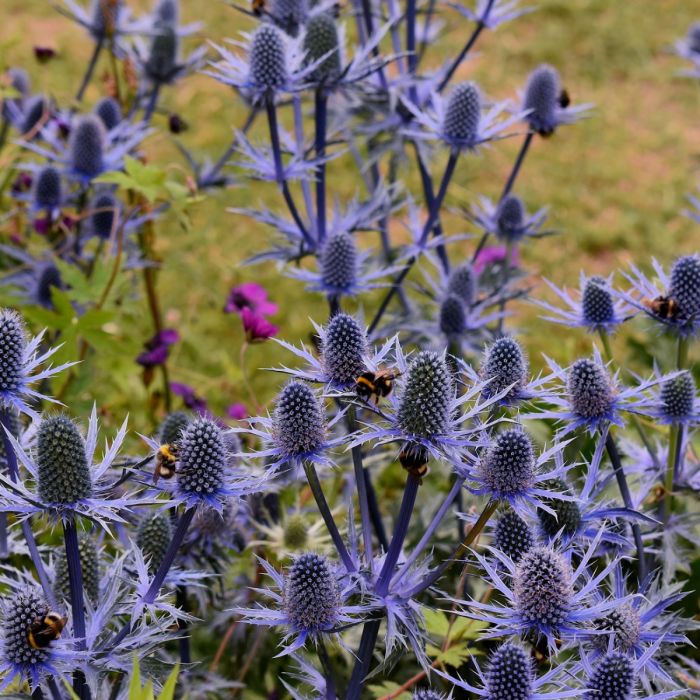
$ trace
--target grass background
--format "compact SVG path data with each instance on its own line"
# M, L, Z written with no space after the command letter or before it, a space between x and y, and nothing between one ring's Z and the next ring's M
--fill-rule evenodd
M674 39L683 35L698 13L687 0L612 2L605 0L541 0L537 11L481 36L476 54L459 69L458 79L476 79L493 98L513 97L533 68L543 61L557 66L574 101L595 103L591 117L548 140L535 140L516 188L531 209L551 206L550 224L562 235L526 244L522 257L527 270L562 284L577 285L579 271L607 274L633 260L644 267L654 255L667 265L675 256L698 249L698 227L679 213L697 178L700 137L700 93L696 82L676 77L683 63L669 52ZM292 342L308 336L310 315L321 321L327 313L323 298L306 293L299 283L282 278L274 265L240 267L241 259L260 247L261 236L270 235L245 219L226 212L226 208L262 200L279 207L280 199L273 189L245 182L226 191L215 193L193 211L193 230L184 233L168 216L159 224L159 251L163 259L160 287L167 324L177 327L183 336L171 359L173 379L193 384L219 410L232 401L245 400L238 355L242 335L237 318L220 313L229 286L252 279L266 286L280 306L281 335ZM23 65L31 71L35 89L53 95L60 104L70 101L93 46L83 31L56 13L46 0L4 0L0 41L7 65ZM227 144L233 128L241 126L247 112L235 94L209 77L197 75L164 92L163 107L180 114L191 126L181 140L197 153L217 158ZM80 370L83 378L72 399L86 404L95 399L116 412L137 407L147 399L136 368L130 365L141 343L152 333L144 314L126 313L117 323L114 356L95 357ZM462 161L448 196L448 205L468 205L480 194L497 197L520 144L514 138ZM590 342L583 334L545 324L532 306L520 303L517 317L509 324L523 336L536 367L542 350L562 360L587 350ZM205 23L200 38L219 41L251 26L249 20L222 2L182 1L183 19ZM443 18L449 31L428 50L428 64L457 52L472 28L452 10L444 9ZM160 132L150 139L146 150L153 161L181 168L183 164L165 128L165 116L156 117ZM355 183L342 163L331 168L329 186L335 194L351 196ZM256 348L250 366L268 366L281 355L270 343ZM57 48L58 58L44 67L33 62L32 46L47 45ZM278 377L260 373L253 377L262 397L268 398L278 384ZM86 105L92 106L102 92L97 79L87 91ZM472 241L453 248L453 259L471 254ZM637 343L641 337L632 329L624 338ZM99 65L98 77L108 69L106 60ZM368 316L374 307L372 299L365 301ZM452 220L448 228L458 231L462 225ZM541 282L534 293L545 295Z

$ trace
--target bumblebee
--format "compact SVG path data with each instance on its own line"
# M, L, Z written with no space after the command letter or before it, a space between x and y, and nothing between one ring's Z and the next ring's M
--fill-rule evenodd
M428 462L430 457L423 448L409 447L402 450L399 455L399 461L404 469L418 480L422 485L422 480L429 472Z
M49 612L42 618L37 618L31 622L27 632L27 640L30 646L35 649L42 649L47 648L51 641L59 639L68 619L55 612Z
M569 94L566 89L562 89L558 98L559 106L564 109L568 107L571 103L571 99Z
M266 0L251 0L251 8L252 12L255 16L260 17L265 13Z
M156 484L159 478L170 479L175 475L178 456L178 446L174 443L160 445L155 459L156 463L153 478L153 483Z
M652 313L663 319L674 319L678 317L680 312L679 306L673 298L666 296L659 296L654 299L642 298L642 304Z
M356 393L365 400L369 400L371 397L375 397L375 403L378 404L381 398L389 396L393 389L394 381L399 374L388 370L380 370L376 372L369 370L362 374L357 378L355 383Z

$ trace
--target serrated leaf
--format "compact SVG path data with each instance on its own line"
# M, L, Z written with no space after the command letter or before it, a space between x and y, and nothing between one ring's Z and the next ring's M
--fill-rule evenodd
M426 652L430 658L439 663L444 665L448 665L457 668L461 667L469 657L471 655L466 642L454 644L443 651L443 650L430 644L426 644Z
M400 688L399 684L388 681L386 681L379 685L370 685L368 688L374 698L380 698L394 693ZM400 695L396 696L398 700L408 700L413 695L408 691L404 691Z
M173 700L180 668L178 663L173 669L169 675L157 700Z

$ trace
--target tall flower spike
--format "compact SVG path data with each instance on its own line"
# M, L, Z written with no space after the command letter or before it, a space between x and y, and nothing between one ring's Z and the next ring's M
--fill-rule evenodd
M466 263L454 269L449 278L447 288L449 294L454 295L460 298L466 307L471 307L475 303L477 296L477 276L470 264Z
M74 423L65 414L42 420L38 430L36 463L37 467L39 496L44 503L69 505L92 495L92 485L85 447L85 443Z
M325 436L325 422L321 405L316 395L306 384L294 380L284 387L278 398L274 414L274 439L281 454L288 458L300 458L319 449L323 443Z
M582 417L598 419L606 416L611 410L615 396L615 392L608 373L602 365L590 359L583 358L576 361L569 370L567 378L567 388L573 410Z
M439 320L440 330L449 338L455 338L461 336L467 328L467 317L464 305L460 298L454 295L451 295L444 299L440 307Z
M473 82L461 83L455 87L449 97L443 121L443 132L448 140L456 144L463 143L473 143L476 139L481 113L481 96L478 88Z
M181 435L179 443L179 468L177 472L178 488L191 504L217 497L224 489L224 475L227 465L227 453L221 428L212 420L205 418L199 418L188 425Z
M57 169L51 166L44 166L36 176L33 185L33 195L32 204L35 209L44 210L51 212L59 208L62 201L62 186L60 173Z
M278 30L271 26L263 24L256 31L253 37L249 55L250 77L252 83L258 87L273 90L284 85L287 80L287 71L284 41Z
M337 620L340 603L340 592L337 580L325 558L313 553L307 553L296 558L290 568L285 580L284 603L290 623L295 630L315 633L332 628Z
M320 255L320 267L323 284L329 289L339 294L349 291L355 284L358 272L358 256L353 238L347 233L340 232L329 237Z
M165 512L161 512L143 517L138 526L136 536L136 543L141 550L151 573L155 573L166 554L172 538L172 527L169 515Z
M499 517L494 530L494 546L505 554L517 564L525 553L529 551L535 544L534 533L526 521L513 511L509 510Z
M96 105L93 112L99 117L105 127L108 131L116 127L122 121L122 111L118 102L113 98L108 96L101 99Z
M529 371L529 362L521 346L515 339L508 337L501 337L487 348L481 370L481 377L486 383L483 393L486 397L496 395L512 387L505 397L506 401L519 398L523 388L526 384Z
M335 20L326 13L321 13L314 16L309 20L304 38L304 47L307 62L312 63L324 59L314 70L312 74L312 80L320 83L334 80L340 75L341 67L339 48L339 38Z
M367 353L367 340L365 331L355 319L350 315L339 313L331 319L325 331L325 336L322 347L323 362L329 377L332 381L342 385L353 383L365 369L365 357Z
M488 667L486 673L486 687L488 700L528 700L532 697L533 673L531 658L521 647L511 643L505 643L493 652L489 659Z
M43 333L28 342L22 317L10 309L0 309L0 405L9 408L13 408L35 419L39 419L39 414L27 404L27 399L53 400L29 387L32 383L47 379L75 363L69 363L32 374L37 367L57 351L58 346L41 355L37 355L37 349L43 337Z
M187 413L183 411L176 411L168 414L163 420L158 430L159 439L162 444L178 443L182 434L193 418Z
M105 142L105 133L102 121L94 115L87 115L78 120L71 133L68 149L70 167L77 176L90 180L101 173L103 169L103 157Z
M598 276L592 276L586 280L581 299L582 319L585 324L592 328L604 328L616 322L616 316L614 303L607 280Z
M514 580L514 592L517 609L523 620L534 633L547 629L558 629L565 621L570 610L573 596L571 568L565 559L551 548L539 546L532 548L524 554L516 569Z
M616 652L612 652L602 659L597 665L593 675L589 678L585 695L585 700L628 700L632 697L634 682L634 670L632 660L624 654Z
M84 592L93 606L98 602L100 578L98 549L93 538L86 534L79 536L78 544ZM56 562L55 573L55 590L65 601L70 601L70 584L68 566L68 561L63 551Z
M397 418L400 426L407 434L422 437L428 437L435 434L444 434L450 419L449 409L454 390L451 376L444 359L435 353L421 351L409 365L404 388L400 401Z
M104 192L96 195L90 203L90 222L93 234L103 240L108 240L112 235L115 224L115 219L117 219L121 210L121 205L114 195L108 192Z
M664 417L667 422L682 422L696 418L696 388L693 376L690 372L684 371L678 375L667 380L662 384L660 395Z
M680 313L686 318L700 317L700 258L697 254L681 257L675 262L671 270L669 295L678 305Z
M557 127L557 110L561 93L559 74L552 66L542 65L533 71L529 78L525 91L524 108L531 111L525 118L532 130L544 136L550 136Z
M531 437L523 430L516 427L498 434L493 445L489 449L481 465L482 479L496 497L509 496L525 491L532 487L535 481L535 457Z

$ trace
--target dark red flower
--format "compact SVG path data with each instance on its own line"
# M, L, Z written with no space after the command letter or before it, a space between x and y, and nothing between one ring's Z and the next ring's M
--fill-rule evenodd
M245 308L263 316L274 315L278 310L278 306L267 299L267 291L261 286L255 283L245 283L232 288L229 293L224 309L225 313L241 313Z
M269 322L267 319L248 308L244 308L240 313L248 342L263 342L277 334L279 330L279 327Z

